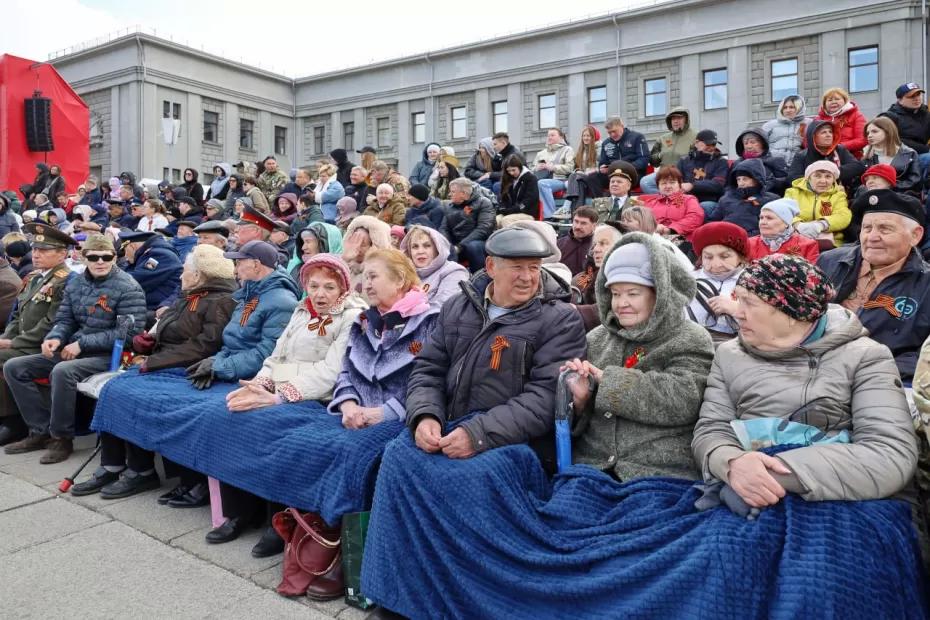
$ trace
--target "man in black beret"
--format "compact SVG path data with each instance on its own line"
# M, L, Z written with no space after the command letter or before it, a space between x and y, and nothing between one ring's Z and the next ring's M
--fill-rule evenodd
M554 471L553 407L559 368L564 360L586 355L585 331L579 313L569 304L571 289L542 269L542 259L550 256L552 249L535 231L508 227L492 234L485 243L486 267L462 284L463 295L456 296L443 307L436 327L419 355L408 385L407 422L420 449L433 453L442 452L450 458L467 458L488 449L513 444L530 443L548 470ZM480 412L451 432L443 435L446 424L474 412Z
M838 292L833 301L856 313L873 338L891 349L903 380L908 383L912 381L921 346L930 334L930 270L923 260L917 248L923 238L925 219L923 206L916 198L887 189L869 191L857 198L853 205L854 213L863 215L858 245L851 244L826 252L819 257L818 263Z

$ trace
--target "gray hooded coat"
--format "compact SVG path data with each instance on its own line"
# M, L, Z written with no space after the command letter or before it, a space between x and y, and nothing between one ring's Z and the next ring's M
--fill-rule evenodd
M639 242L648 248L656 295L655 311L646 323L629 329L621 327L611 308L611 294L606 285L606 270L601 268L596 281L596 298L602 325L588 333L588 361L603 371L603 376L575 425L574 461L612 472L622 480L646 476L698 477L691 451L692 431L697 420L708 373L714 354L713 344L706 330L686 318L684 309L695 294L695 281L668 246L653 236L637 232L626 234L604 259L604 265L618 246ZM630 364L638 349L640 353L638 363Z
M783 158L789 167L795 155L802 150L806 125L805 112L805 99L799 95L791 95L782 99L777 109L776 117L763 124L762 129L769 143L769 150L772 156ZM794 117L790 119L784 117L782 110L787 100L792 98L798 99L798 110Z

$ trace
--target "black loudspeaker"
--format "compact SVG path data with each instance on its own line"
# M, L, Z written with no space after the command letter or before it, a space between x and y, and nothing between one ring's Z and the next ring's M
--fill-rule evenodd
M25 100L25 114L27 143L29 151L40 152L54 151L52 132L51 109L51 98L33 97Z

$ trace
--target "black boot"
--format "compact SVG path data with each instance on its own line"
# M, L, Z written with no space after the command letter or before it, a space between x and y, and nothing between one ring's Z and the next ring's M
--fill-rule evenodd
M2 426L0 426L0 446L4 446L8 444L22 440L28 436L28 428L19 414L13 415L2 418Z

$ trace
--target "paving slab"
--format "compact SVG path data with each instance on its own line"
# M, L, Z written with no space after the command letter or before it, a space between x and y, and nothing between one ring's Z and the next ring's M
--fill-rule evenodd
M53 494L34 485L4 473L0 473L0 513L18 507L33 503L53 497Z
M93 443L89 446L82 449L77 449L67 460L60 463L44 465L38 462L44 450L27 453L27 458L8 463L0 467L2 471L39 486L44 486L59 482L66 477L71 476L78 467L89 457L93 450ZM84 473L78 480L86 478L99 464L99 455L85 468Z
M45 500L0 513L0 556L27 549L33 546L99 525L110 520L109 517L76 505L59 498ZM0 575L10 559L4 558L0 565ZM6 586L4 580L0 577L0 582ZM4 599L8 595L4 591Z
M275 595L244 579L151 538L122 523L112 521L6 556L0 564L0 581L3 585L3 599L16 601L16 617L123 618L193 618L216 617L232 618L277 617L326 617L309 614L306 607ZM57 502L74 511L86 510L58 499ZM27 511L26 507L12 512Z
M100 500L99 510L115 519L163 542L168 543L175 539L191 532L199 532L201 537L208 531L211 525L211 514L209 506L197 508L181 509L158 505L155 499L166 490L162 489L127 498L131 501Z
M204 537L211 528L208 518L201 529L190 532L171 541L171 545L179 548L191 554L232 572L242 577L247 578L267 570L281 561L282 556L276 556L269 558L257 559L252 557L250 552L252 547L257 543L261 536L261 530L249 530L237 539L223 544L207 544Z

